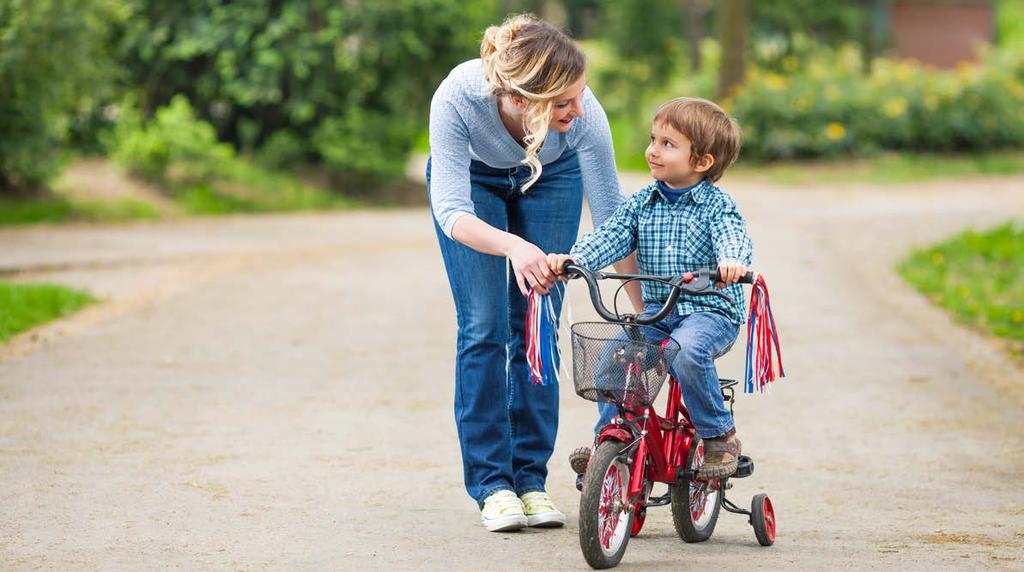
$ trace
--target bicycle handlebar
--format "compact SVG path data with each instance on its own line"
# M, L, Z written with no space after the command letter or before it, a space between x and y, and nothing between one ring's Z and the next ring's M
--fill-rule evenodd
M718 291L713 284L722 280L718 269L703 268L693 272L688 272L680 276L660 276L596 272L588 270L570 261L564 265L563 270L569 277L578 276L585 280L594 306L599 315L607 321L616 322L628 321L641 325L651 325L665 318L675 305L682 293L690 295L715 295L732 302L732 298ZM597 283L600 279L641 280L659 282L670 286L671 293L661 309L654 315L648 318L628 315L624 318L610 311L604 306ZM752 284L756 277L755 273L749 271L737 282Z

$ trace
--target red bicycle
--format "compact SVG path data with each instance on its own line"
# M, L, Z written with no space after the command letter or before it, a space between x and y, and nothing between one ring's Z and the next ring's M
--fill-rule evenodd
M726 296L713 287L719 279L717 270L704 269L676 277L593 272L568 262L565 272L585 279L594 307L606 322L579 322L572 326L574 383L577 394L588 400L614 404L619 415L599 430L594 448L583 459L586 467L580 487L579 530L581 550L588 564L597 569L613 567L621 561L630 538L640 533L649 507L670 505L677 534L686 542L700 542L711 538L721 509L748 516L758 542L767 547L776 540L776 520L771 500L764 494L754 495L749 512L726 499L730 479L751 476L754 467L751 458L741 455L737 472L729 478L702 480L697 475L703 461L703 442L697 435L682 399L679 383L668 369L680 347L662 331L649 326L668 316L681 294ZM603 304L597 281L603 279L656 281L671 286L671 294L659 312L653 316L624 314L609 311ZM667 376L670 382L665 415L659 415L652 406ZM722 398L733 408L736 380L721 379ZM651 496L655 482L669 485L665 495ZM749 273L740 282L753 284L754 274Z

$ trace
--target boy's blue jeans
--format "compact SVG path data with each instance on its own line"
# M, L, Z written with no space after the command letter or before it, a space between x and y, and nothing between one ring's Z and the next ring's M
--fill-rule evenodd
M455 417L462 453L465 485L470 496L480 503L492 493L505 489L520 494L545 490L547 463L553 451L558 423L559 389L555 383L543 386L530 384L525 353L525 318L528 300L520 293L513 273L505 257L482 254L445 236L435 220L435 228L454 300L458 325L455 377ZM574 151L567 151L559 160L544 166L540 179L523 194L520 187L529 179L530 168L497 169L475 161L470 164L471 194L476 216L494 227L522 237L546 252L568 252L576 239L580 220L583 186L578 160ZM562 299L552 294L556 316L560 313ZM430 182L430 162L427 166L428 193Z
M735 426L733 416L724 404L714 360L728 352L737 338L739 327L726 317L712 312L699 312L682 317L674 310L668 317L651 326L675 340L681 348L670 367L672 373L680 383L684 403L699 436L706 439L721 436ZM607 360L597 369L595 381L599 387L603 384L615 384L622 385L623 365ZM596 433L617 415L617 407L611 403L598 403L599 420L595 428ZM651 316L659 310L661 306L647 306L642 315ZM661 340L651 340L657 344Z

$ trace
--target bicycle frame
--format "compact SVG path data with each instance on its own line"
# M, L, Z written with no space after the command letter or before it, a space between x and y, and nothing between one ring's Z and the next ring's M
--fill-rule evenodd
M689 418L689 414L682 402L680 385L674 376L670 376L668 400L664 417L658 415L653 404L643 407L640 414L624 406L620 406L620 421L611 423L601 428L598 438L598 444L608 440L617 440L627 445L624 451L635 448L629 455L632 459L633 469L630 476L629 499L646 493L645 481L675 484L679 481L680 473L695 439L695 429ZM631 363L630 368L636 367Z

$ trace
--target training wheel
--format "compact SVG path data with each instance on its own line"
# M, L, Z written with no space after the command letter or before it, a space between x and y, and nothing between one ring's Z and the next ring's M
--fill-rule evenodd
M759 494L754 496L751 502L751 524L754 529L755 535L760 545L765 546L771 546L774 542L776 538L776 519L772 503L769 497L765 494Z

